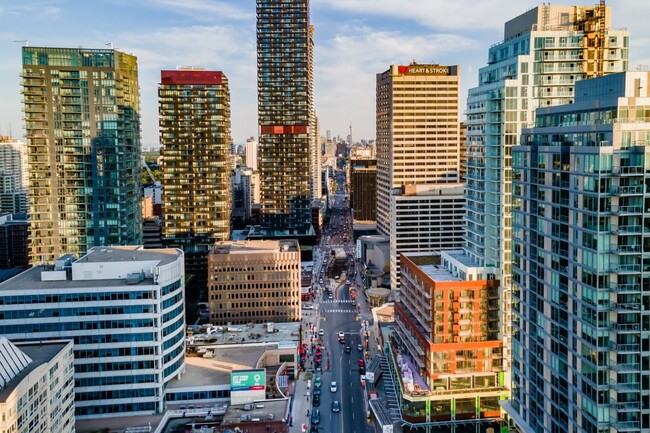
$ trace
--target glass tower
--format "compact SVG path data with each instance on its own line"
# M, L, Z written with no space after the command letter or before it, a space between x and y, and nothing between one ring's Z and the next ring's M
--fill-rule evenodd
M258 115L259 130L259 165L261 180L261 223L264 233L271 236L296 235L308 235L313 233L311 222L311 199L312 195L310 178L312 170L313 147L310 141L316 136L310 132L315 126L315 112L312 108L313 78L309 16L309 0L257 0Z
M229 240L232 199L231 190L231 128L230 97L227 77L221 71L189 70L166 70L161 72L161 82L159 90L161 140L163 160L163 182L164 192L162 236L166 246L185 250L186 273L194 275L195 279L188 289L190 298L196 295L194 288L204 291L207 286L207 255L215 242Z
M521 146L513 148L513 274L512 400L505 407L521 432L640 432L650 430L650 368L650 192L650 72L629 72L576 82L574 104L538 109L534 128L523 130Z
M594 76L625 71L628 66L629 33L625 30L612 30L610 24L611 11L604 6L552 6L547 4L533 9L505 23L504 41L491 47L488 54L488 65L479 70L479 86L469 90L467 106L467 200L465 250L469 256L501 282L506 363L510 361L509 340L511 316L512 216L512 148L518 144L522 128L535 121L535 108L570 103L576 99L575 82Z
M92 246L141 244L140 139L138 74L136 57L111 49L55 48L23 47L22 93L24 101L29 175L30 263L51 263L63 254L73 254L80 257Z

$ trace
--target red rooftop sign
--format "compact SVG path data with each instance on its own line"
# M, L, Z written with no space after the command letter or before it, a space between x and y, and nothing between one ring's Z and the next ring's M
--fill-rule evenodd
M214 84L222 84L223 73L220 71L185 70L184 70L172 70L168 71L161 71L161 83L164 84L192 85L193 84L201 85Z

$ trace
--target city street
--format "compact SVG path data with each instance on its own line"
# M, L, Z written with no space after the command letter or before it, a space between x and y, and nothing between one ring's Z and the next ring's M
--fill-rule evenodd
M316 409L321 413L317 425L313 416L308 417L310 431L318 431L335 433L372 431L367 422L367 414L364 400L359 361L365 357L360 333L361 325L355 302L350 295L350 288L346 281L353 274L354 260L348 260L343 271L336 280L326 267L334 262L328 256L331 249L342 249L349 255L353 253L351 226L349 222L350 211L347 205L347 197L344 193L345 178L339 176L337 180L337 192L331 195L331 213L330 224L322 238L319 257L314 266L315 281L323 280L323 291L320 284L315 284L319 291L314 299L315 311L315 320L314 335L324 347L321 352L321 363L322 373L316 371L311 381L310 398L311 405L310 414ZM339 402L340 412L333 412L333 406L334 400ZM314 407L314 392L319 393L318 406ZM336 381L336 390L332 391L330 385L332 381ZM315 350L311 354L310 361L314 366ZM320 377L320 387L315 387L317 377ZM343 339L339 339L339 333L343 334ZM318 334L322 328L323 336Z

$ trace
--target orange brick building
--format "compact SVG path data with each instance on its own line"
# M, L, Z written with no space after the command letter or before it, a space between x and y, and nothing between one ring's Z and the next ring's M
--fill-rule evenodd
M439 255L411 253L401 255L401 294L395 305L395 336L392 353L395 366L403 393L402 410L403 419L416 423L421 422L446 424L466 420L489 423L502 420L499 400L507 396L503 371L503 343L500 336L499 281L462 278L443 266Z

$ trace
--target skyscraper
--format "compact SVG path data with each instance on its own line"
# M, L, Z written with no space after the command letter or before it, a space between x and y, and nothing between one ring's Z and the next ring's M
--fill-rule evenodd
M261 180L261 223L266 236L308 235L313 232L311 224L311 195L310 185L313 133L315 114L313 107L313 90L312 41L309 20L309 0L257 0L258 115L260 131L259 140L259 164Z
M252 137L246 140L245 150L246 160L246 166L254 171L258 171L258 144L256 140Z
M377 75L376 100L377 166L377 228L379 233L391 238L391 289L399 289L399 254L403 252L428 252L457 248L462 246L464 193L463 185L459 183L459 66L446 66L414 63L402 66L393 65L386 71Z
M27 166L27 151L25 143L13 139L9 137L4 137L0 136L0 213L8 212L11 213L27 213L27 181L28 177Z
M56 48L22 47L22 80L28 154L30 231L30 263L50 263L65 254L83 255L91 246L141 244L140 139L138 73L136 57L111 49Z
M628 72L577 82L573 104L538 109L534 128L523 130L521 146L513 147L513 273L512 400L505 407L521 432L644 432L650 430L650 408L648 402L650 315L649 278L650 262L650 194L648 190L650 159L650 72Z
M491 47L488 54L488 65L479 70L479 86L469 90L467 105L467 177L466 252L473 260L501 283L505 360L509 361L511 309L512 215L511 209L512 193L512 147L518 144L522 128L535 120L535 108L574 102L576 96L575 83L592 76L624 71L628 66L629 37L627 30L613 30L610 26L610 10L602 4L595 6L552 6L547 4L532 9L506 23L503 41Z
M186 271L198 278L197 287L204 291L207 280L207 255L215 242L228 240L230 236L230 223L232 199L230 147L231 143L230 98L227 78L221 71L189 70L166 70L161 72L161 82L159 90L160 104L160 122L163 165L163 185L164 189L162 234L165 245L183 249L185 253Z

